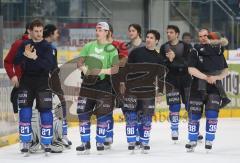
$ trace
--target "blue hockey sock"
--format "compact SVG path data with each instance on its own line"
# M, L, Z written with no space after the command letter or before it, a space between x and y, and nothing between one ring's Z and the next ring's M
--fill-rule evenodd
M84 113L86 114L80 114L78 115L79 121L79 128L81 140L81 142L90 142L90 131L91 133L90 129L91 125L90 121L90 117L88 113Z
M32 108L30 107L26 107L24 108L20 108L19 115L19 128L20 140L24 143L26 143L31 141L31 135L32 131L31 126L32 110Z
M216 134L218 119L217 121L218 116L218 112L214 110L209 110L205 112L206 116L206 134L205 139L208 141L213 141L215 138L215 132Z
M96 137L96 142L99 143L103 143L105 142L106 134L108 126L107 119L108 121L108 117L106 116L101 116L103 117L99 117L97 118L97 122Z
M169 117L171 124L171 130L174 131L178 131L179 119L179 113L181 106L180 104L173 104L175 105L170 105L169 108L170 112L169 113Z
M150 115L146 115L142 117L141 120L141 125L139 129L140 138L140 142L143 143L148 144L149 142L151 127L152 120L152 116Z
M47 110L43 112L40 112L41 122L41 143L45 145L48 145L52 143L53 133L53 115L51 111L52 110Z
M136 133L138 125L137 122L137 114L136 112L128 111L126 113L125 111L126 127L126 132L127 140L128 144L130 142L136 142Z
M190 115L189 115L188 130L188 137L189 141L196 141L198 140L199 130L199 121L201 117L201 114L192 114Z

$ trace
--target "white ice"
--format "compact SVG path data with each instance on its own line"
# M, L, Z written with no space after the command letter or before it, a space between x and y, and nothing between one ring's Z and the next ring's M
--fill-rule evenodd
M149 154L143 154L139 151L136 151L134 155L131 155L127 149L127 146L125 134L125 128L124 123L115 124L114 133L114 143L111 150L105 151L104 155L97 155L94 136L92 136L92 147L90 155L77 155L75 150L76 146L80 144L79 132L78 127L69 129L69 138L73 141L73 145L70 150L66 150L60 154L51 154L47 157L41 152L34 154L32 154L28 157L24 157L19 151L19 146L18 144L0 148L0 163L39 163L113 163L169 163L205 163L209 162L214 163L233 163L231 162L240 163L240 118L232 118L230 119L220 119L219 121L218 128L212 151L207 154L204 148L204 143L198 145L196 148L194 153L187 153L184 146L187 141L187 122L180 122L180 141L174 145L170 138L169 122L158 122L153 124L150 143L151 149ZM205 118L201 122L201 133L204 134L205 122ZM95 136L95 125L92 125L92 132Z

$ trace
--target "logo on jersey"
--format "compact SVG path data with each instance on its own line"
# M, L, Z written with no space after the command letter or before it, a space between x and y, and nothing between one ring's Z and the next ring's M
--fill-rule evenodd
M105 49L100 49L96 47L95 48L95 52L98 54L102 53L104 50Z

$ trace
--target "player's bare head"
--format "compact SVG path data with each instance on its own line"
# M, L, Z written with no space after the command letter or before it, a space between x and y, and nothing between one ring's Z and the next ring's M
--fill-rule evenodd
M55 25L51 24L47 24L44 28L43 35L44 38L48 37L54 34L54 31L58 29L57 28Z
M180 30L178 26L174 25L168 25L167 30L167 36L169 41L173 41L177 39L178 39L180 32Z
M33 40L38 41L42 40L43 38L43 29L44 25L43 24L40 20L36 19L37 20L33 20L31 23L29 29L30 27L30 36Z
M44 38L48 38L51 40L49 40L50 42L57 41L60 35L59 36L59 32L57 28L54 24L48 24L44 27L43 36Z
M150 29L152 30L148 30L146 34L146 38L149 34L152 34L157 42L158 41L160 40L160 33L156 30Z
M146 34L146 47L150 49L156 48L155 47L158 43L160 39L160 33L156 30L150 29L152 30L148 30Z
M184 32L186 33L183 33L182 37L182 41L188 44L190 44L192 41L192 35L188 32Z
M205 44L209 43L209 38L208 37L209 33L208 29L204 28L200 29L198 33L199 41L201 44Z
M33 27L42 27L43 29L44 26L42 22L38 19L33 20L30 24L29 29L32 30L35 28Z
M130 24L128 27L128 36L130 40L133 40L139 37L140 39L141 37L141 26L138 24Z

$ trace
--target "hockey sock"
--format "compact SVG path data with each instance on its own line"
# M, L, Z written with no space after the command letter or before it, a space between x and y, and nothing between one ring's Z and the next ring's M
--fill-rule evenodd
M201 114L191 114L191 115L189 114L188 130L188 137L189 141L196 141L198 140L199 130L199 121L201 117Z
M218 116L218 112L214 110L209 110L205 112L206 116L206 135L205 139L208 141L213 141L215 138L215 132L216 134L218 119L217 121Z
M174 131L178 131L179 119L179 113L181 106L180 104L172 104L174 105L170 105L169 108L170 112L169 113L169 117L171 124L171 130Z
M149 142L150 133L151 129L152 117L151 115L144 115L141 119L141 125L139 129L140 141L142 143L148 144Z
M137 113L133 111L127 111L126 113L125 111L126 127L126 131L127 141L128 143L132 142L136 142L136 138L137 122Z
M20 140L24 143L30 142L31 140L31 135L32 131L31 126L32 110L32 108L30 107L24 107L26 108L21 108L19 112L19 128Z
M80 114L78 115L79 121L79 128L80 132L81 142L90 142L90 125L91 127L90 119L90 115L89 117L88 113L84 114Z
M51 111L52 110L45 110L47 111L40 112L41 122L41 143L45 145L48 145L52 143L53 133L53 115Z
M106 133L108 126L107 119L108 121L108 116L102 116L97 118L97 122L96 137L96 142L99 143L103 143L105 142L106 134Z

